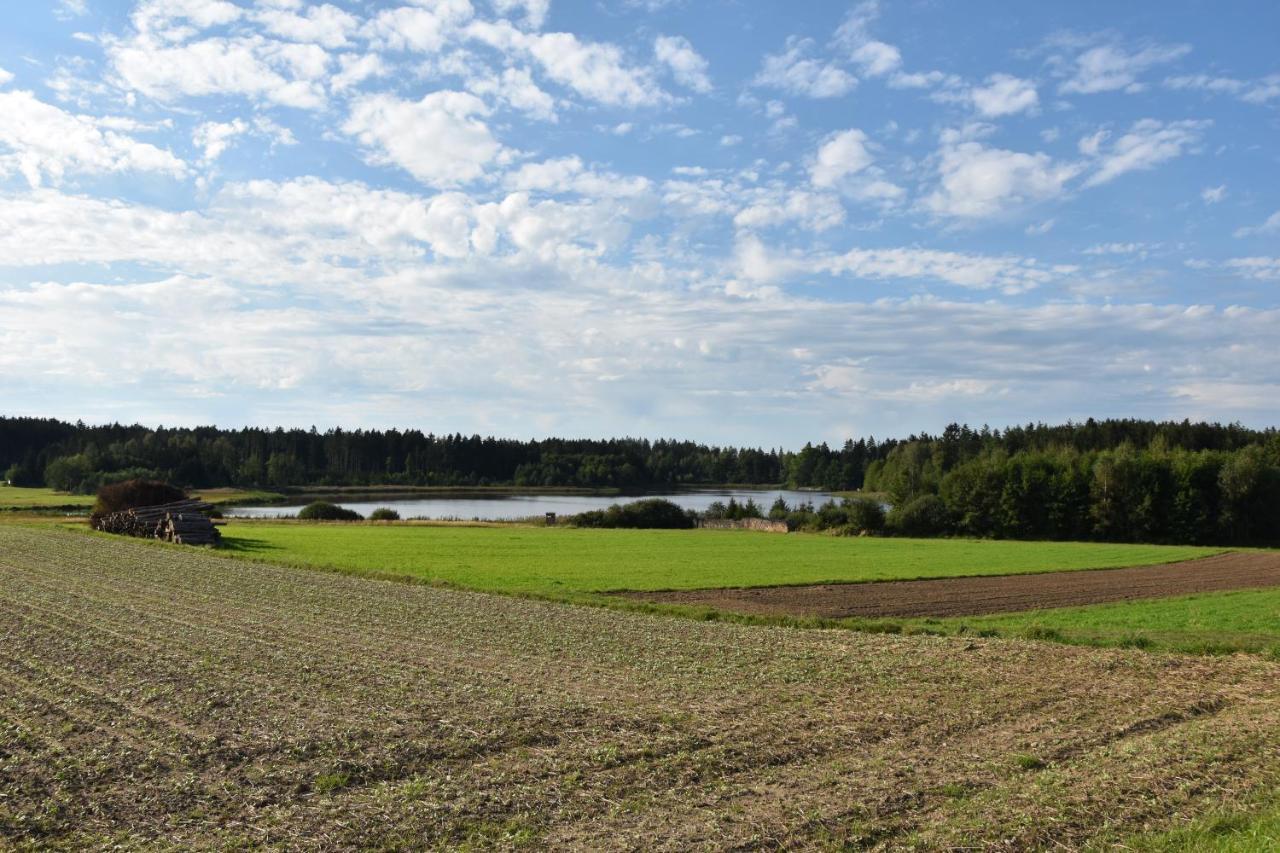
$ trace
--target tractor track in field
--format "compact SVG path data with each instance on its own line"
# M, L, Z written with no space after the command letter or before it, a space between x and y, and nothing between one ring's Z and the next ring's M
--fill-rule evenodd
M56 530L0 526L0 848L35 849L432 849L457 847L654 850L873 847L1028 849L1107 843L1130 829L1172 824L1280 783L1280 666L1260 660L1192 658L997 640L881 636L701 622L344 576ZM1030 771L1018 759L1029 754L1044 763Z
M829 618L945 617L979 615L1178 596L1207 592L1280 586L1280 553L1238 552L1179 562L1146 566L1010 575L899 581L623 593L627 598L669 604L700 606L722 611L761 616L795 616Z

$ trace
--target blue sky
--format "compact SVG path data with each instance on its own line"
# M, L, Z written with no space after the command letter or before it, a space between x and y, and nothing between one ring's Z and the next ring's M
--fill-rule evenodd
M951 420L994 424L1116 416L1212 419L1262 425L1280 421L1280 64L1274 51L1280 7L1273 3L1109 4L479 0L258 0L65 0L11 10L0 36L0 412L168 424L393 426L506 435L650 435L769 446L939 429Z

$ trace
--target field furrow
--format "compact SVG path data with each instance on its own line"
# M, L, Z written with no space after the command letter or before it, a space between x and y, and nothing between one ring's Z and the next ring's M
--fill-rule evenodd
M699 622L346 577L55 530L0 527L0 782L0 839L18 845L218 848L238 844L314 848L550 845L583 849L813 847L845 841L866 846L1075 846L1190 815L1280 782L1280 667L1261 660L1176 657L1006 641L884 636Z

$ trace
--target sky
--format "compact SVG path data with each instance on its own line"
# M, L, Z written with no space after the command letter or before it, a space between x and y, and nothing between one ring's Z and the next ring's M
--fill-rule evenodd
M14 5L0 30L0 413L164 425L393 427L508 436L658 436L767 447L941 430L950 421L996 425L1096 417L1193 418L1262 426L1280 423L1280 11L1276 2L1121 4L1110 2L773 2L762 0L53 0Z

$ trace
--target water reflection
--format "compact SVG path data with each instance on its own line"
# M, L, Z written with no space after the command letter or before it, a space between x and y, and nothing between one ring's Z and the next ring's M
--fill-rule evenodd
M371 499L361 495L358 499L343 497L325 498L367 516L376 508L387 507L397 511L402 518L508 520L543 516L550 511L562 516L652 497L665 498L687 509L702 511L715 501L728 502L731 497L741 503L753 499L765 513L777 498L782 497L790 507L809 501L816 506L833 497L825 492L777 490L721 489L661 494L614 496L551 494L521 495L504 494ZM230 508L223 513L230 517L255 518L280 518L295 517L304 504Z

